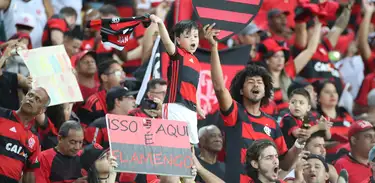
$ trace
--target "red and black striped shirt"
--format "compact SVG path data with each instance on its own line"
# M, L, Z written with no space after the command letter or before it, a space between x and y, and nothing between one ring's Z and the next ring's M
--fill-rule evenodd
M68 25L65 20L58 15L54 15L48 20L43 32L42 41L42 45L45 46L52 46L51 34L52 30L58 30L64 33L68 31L69 30Z
M54 148L41 152L39 159L40 159L40 169L36 170L35 173L36 183L70 183L81 177L82 177L81 171L80 160L80 156L67 156L60 153Z
M290 113L286 113L281 120L280 125L282 131L284 135L285 140L289 150L294 144L296 140L296 137L293 136L292 132L297 129L302 127L303 125L303 121L300 119L295 117ZM310 126L313 126L317 124L317 120L316 116L312 115L313 114L308 113L308 119Z
M23 171L32 171L40 167L39 163L38 158L40 151L40 147L39 140L35 132L30 131L33 123L29 123L29 127L25 127L20 120L15 111L10 110L6 109L0 107L0 122L1 126L0 133L0 182L13 183L18 183L21 177Z
M315 82L315 81L324 79L328 79L335 82L336 87L340 94L343 89L343 85L339 71L337 70L331 60L330 60L328 55L329 51L333 50L333 48L329 40L325 37L322 41L318 46L317 50L314 54L312 58L304 68L299 74L300 77L306 78L307 81L311 83ZM295 49L293 52L293 56L296 57L299 53L303 51L304 50L295 45Z
M253 141L261 139L268 139L272 141L276 144L278 151L280 155L284 155L288 150L280 127L276 121L270 116L262 112L260 116L254 116L248 113L244 107L240 104L235 101L233 101L232 105L228 111L221 111L222 117L224 121L224 129L226 140L225 146L226 160L226 174L225 178L227 182L244 182L240 179L246 179L244 169L244 165L246 158L246 151Z
M199 79L201 67L198 59L192 54L183 49L176 47L176 51L174 55L170 56L170 61L167 72L168 76L168 85L167 94L165 98L164 103L180 103L184 105L191 110L196 111L196 106L197 100L196 96L198 83L199 83Z
M77 110L77 115L81 121L81 125L84 127L88 126L91 123L96 119L102 117L104 117L107 113L106 94L106 90L102 90L90 96L85 102L82 107Z

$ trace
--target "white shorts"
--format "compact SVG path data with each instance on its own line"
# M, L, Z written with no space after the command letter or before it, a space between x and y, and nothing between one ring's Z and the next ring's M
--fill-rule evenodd
M188 132L191 145L192 144L198 144L199 142L197 124L197 114L196 112L189 109L183 105L182 104L174 103L166 103L168 104L163 104L163 109L162 107L163 115L163 119L179 121L183 121L188 123Z

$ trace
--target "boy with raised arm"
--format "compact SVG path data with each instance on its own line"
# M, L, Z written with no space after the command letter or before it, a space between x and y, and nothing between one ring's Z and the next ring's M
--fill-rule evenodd
M173 30L176 46L172 41L169 36L168 32L162 20L158 17L152 14L150 18L152 22L157 24L162 42L170 58L167 75L168 77L168 87L166 96L163 103L163 119L182 121L186 121L188 124L188 131L191 144L198 144L197 121L197 111L204 119L204 115L200 107L199 102L197 99L197 90L199 81L200 69L200 64L198 59L194 55L194 53L198 47L199 43L199 33L197 24L193 21L189 20L180 21L174 26Z

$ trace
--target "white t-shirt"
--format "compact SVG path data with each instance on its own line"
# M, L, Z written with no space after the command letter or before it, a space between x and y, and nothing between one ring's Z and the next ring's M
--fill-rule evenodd
M6 11L2 10L3 15L3 19L5 27L6 38L8 39L16 33L16 29L15 24L16 24L17 16L21 13L27 13L35 17L35 26L33 30L30 35L32 41L32 45L34 49L35 48L41 47L42 37L43 31L45 26L47 22L47 17L43 2L43 0L32 0L28 2L25 2L21 0L11 0L10 4L7 10Z
M77 19L76 24L79 25L82 23L81 11L82 9L82 0L51 0L51 3L54 9L55 14L59 14L58 13L62 8L67 7L71 7L76 10L78 17L77 15Z

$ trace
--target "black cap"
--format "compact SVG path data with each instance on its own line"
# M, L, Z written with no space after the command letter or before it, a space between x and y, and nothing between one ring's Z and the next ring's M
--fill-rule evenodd
M288 11L282 11L278 9L272 9L268 11L267 15L268 19L270 19L275 16L279 16L279 15L283 14L287 16L291 13Z
M314 154L310 154L307 158L307 160L310 159L316 159L320 160L323 164L325 168L326 172L329 172L329 168L327 163L325 162L325 158L323 156Z
M114 87L109 90L108 91L106 95L106 102L109 103L113 103L115 99L117 99L121 97L128 96L132 96L138 93L138 91L132 91L126 87L117 86L115 87Z
M103 147L96 143L92 144L90 144L84 147L83 151L80 157L80 159L81 167L87 171L89 171L92 166L96 160L109 150L104 150Z
M296 89L301 88L303 88L309 85L311 85L307 80L301 77L296 77L289 86L287 90L288 97L289 96L290 96L292 92Z

